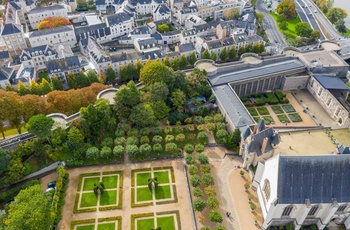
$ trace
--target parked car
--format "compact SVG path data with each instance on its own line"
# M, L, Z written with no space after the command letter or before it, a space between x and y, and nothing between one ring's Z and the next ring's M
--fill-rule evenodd
M48 188L54 188L56 184L56 181L51 181L53 182L49 182L47 185Z
M51 187L50 186L47 190L46 188L46 192L49 192L55 189Z
M8 205L14 201L16 200L13 198L5 202L5 205Z

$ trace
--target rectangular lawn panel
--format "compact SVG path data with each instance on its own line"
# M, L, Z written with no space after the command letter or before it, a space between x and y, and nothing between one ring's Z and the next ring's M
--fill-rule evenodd
M98 226L97 230L113 230L117 229L115 227L115 223L105 223L101 224L98 224Z
M174 216L168 216L166 217L158 217L157 220L157 227L160 227L162 229L171 230L175 230Z
M143 187L145 188L136 188L136 192L137 202L148 201L152 200L153 199L152 194L152 193L149 189L148 187Z
M154 177L156 177L159 184L169 183L170 182L169 177L169 173L166 171L162 171L164 172L154 172Z
M136 176L137 174L136 179L136 185L139 186L144 185L148 185L148 179L151 178L151 173L149 172L145 173L137 173Z
M118 176L103 176L102 179L102 181L106 189L115 188L119 187L118 186Z
M301 122L302 120L302 119L298 113L294 113L292 114L288 114L289 117L291 121L296 122Z
M265 123L266 125L273 124L275 123L272 117L270 116L263 116L263 117L265 121Z
M100 177L92 177L90 178L84 178L83 185L83 191L87 191L91 190L91 192L94 188L94 185L95 183L99 183L100 181Z
M275 114L279 114L284 113L283 108L282 110L281 106L271 106L271 107Z
M254 116L253 119L258 123L261 119L259 116Z
M284 105L282 106L286 113L291 113L296 111L292 105L288 104L289 105Z
M171 198L171 192L170 185L166 185L164 186L158 186L158 187L155 191L155 196L157 200L163 199L167 199Z
M142 219L136 220L137 224L137 230L149 230L154 228L154 218L149 218L145 219Z
M116 200L117 192L116 190L111 190L113 191L104 191L100 196L100 204L101 206L106 205L114 205L116 204Z
M280 122L285 123L290 123L290 121L287 116L288 115L283 115L285 114L281 115L277 115L278 118Z
M258 116L258 114L255 108L247 108L248 112L252 115L250 116Z
M269 115L269 112L266 107L262 106L264 107L257 107L257 109L260 115Z
M88 207L92 207L97 206L97 196L93 193L95 192L89 192L87 193L82 193L81 201L80 206L81 208Z
M94 224L92 225L78 226L77 226L76 230L94 230L95 228Z

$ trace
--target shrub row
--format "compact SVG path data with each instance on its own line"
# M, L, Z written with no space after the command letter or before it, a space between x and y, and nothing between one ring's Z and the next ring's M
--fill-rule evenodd
M175 214L176 216L177 221L178 225L178 230L181 230L181 223L180 212L177 210L173 211L169 211L159 212L155 213L158 215L162 215Z
M154 167L153 170L159 170L170 169L171 173L171 177L172 183L175 183L175 179L174 170L172 166L165 166L161 167Z
M100 174L100 172L93 172L95 173L90 173L80 174L79 176L79 180L78 184L77 191L80 191L81 189L81 188L83 181L83 177L94 176L99 176Z
M134 187L135 185L135 173L138 172L144 172L151 171L151 168L143 168L141 169L135 169L131 171L131 186Z
M140 207L151 206L153 205L153 202L142 203L140 204L135 204L135 188L131 188L131 206L132 208L136 207Z
M95 223L95 219L86 219L84 220L76 220L71 222L70 230L74 230L75 229L75 225L86 224L91 223Z
M120 209L119 207L118 209L118 205L115 205L113 206L99 207L99 211L113 210Z
M142 213L140 214L132 214L131 217L131 230L135 230L136 229L135 226L135 219L139 218L148 217L153 217L154 215L154 213Z
M98 222L112 221L116 221L116 220L118 221L118 225L116 229L118 230L122 230L122 217L120 216L115 216L115 217L99 218L98 217Z
M69 175L66 171L62 166L57 167L58 175L58 176L56 180L56 191L53 200L52 208L52 212L55 215L54 222L55 225L58 224L62 217L62 210L65 203L65 196L69 180Z
M122 170L118 170L116 171L110 171L102 172L102 175L106 175L117 174L121 174L124 172Z

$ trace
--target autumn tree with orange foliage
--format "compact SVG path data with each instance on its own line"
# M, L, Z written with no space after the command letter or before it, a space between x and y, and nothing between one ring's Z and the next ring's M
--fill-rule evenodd
M50 17L46 18L42 21L40 22L38 26L38 30L53 28L58 27L64 26L71 25L71 22L67 19L63 17L59 16L54 16L56 17Z

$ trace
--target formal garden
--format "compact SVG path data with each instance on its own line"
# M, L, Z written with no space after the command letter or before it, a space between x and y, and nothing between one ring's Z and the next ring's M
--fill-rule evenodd
M91 212L116 209L121 209L122 205L123 171L111 171L107 172L96 172L79 175L79 180L75 202L74 209L74 213Z
M122 218L119 216L114 216L116 217L112 217L93 219L87 219L76 221L71 222L70 230L122 230Z
M290 104L288 99L286 98L286 94L280 91L274 92L268 92L251 95L250 97L246 96L241 97L242 101L247 108L248 112L249 112L256 122L258 122L262 119L264 119L266 125L275 124L275 121L270 112L271 109L277 119L282 123L301 122L303 121L300 115L296 111L294 107Z
M131 230L145 230L156 229L177 230L182 230L181 226L180 217L179 211L166 211L164 212L157 212L155 213L151 212L149 213L135 214L131 216Z

